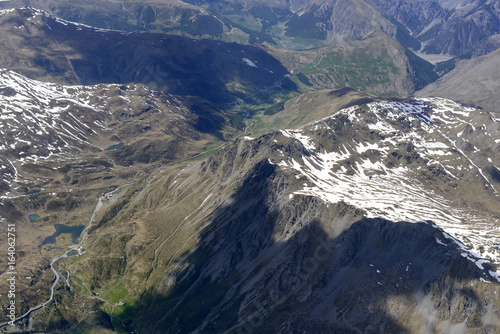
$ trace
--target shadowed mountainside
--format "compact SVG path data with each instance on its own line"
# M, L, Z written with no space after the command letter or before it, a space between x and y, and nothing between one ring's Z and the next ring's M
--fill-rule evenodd
M274 58L260 48L209 40L194 40L182 37L148 33L128 33L117 31L105 31L85 26L71 24L32 9L20 9L0 15L2 33L0 39L3 52L11 56L1 58L0 67L8 68L31 78L73 84L115 83L119 84L136 83L148 84L153 89L160 89L173 94L198 96L220 105L231 102L238 98L245 100L249 103L253 101L251 95L257 93L266 88L274 87L277 92L286 92L296 90L296 85L287 78L288 71Z
M129 292L140 292L140 298L130 300L116 313L125 329L151 333L228 332L292 333L297 331L342 333L369 332L382 328L389 333L411 333L422 329L448 331L458 327L496 330L500 325L492 315L497 312L498 298L493 292L499 284L480 282L493 279L461 255L461 250L437 228L430 223L397 223L379 219L361 219L364 212L344 203L328 205L317 198L301 195L287 196L288 192L295 187L293 178L265 160L261 160L250 170L238 175L239 181L234 194L228 193L213 199L206 198L199 208L195 208L176 234L176 215L160 220L162 238L153 238L151 244L137 254L124 252L125 262L117 268L110 259L120 258L117 246L122 234L109 235L119 225L128 226L122 216L144 200L152 206L153 194L147 195L145 190L133 196L116 216L97 227L100 233L94 237L93 256L75 275L82 277L87 270L91 275L91 285L95 290L121 277ZM201 199L209 192L225 191L223 185L206 188L208 175L232 173L226 164L218 165L215 158L202 165L197 177L204 186L184 188L182 198ZM173 213L177 204L171 202L178 194L171 180L166 192L171 194L167 205L160 211ZM138 276L147 278L145 289L134 286ZM195 232L197 246L190 250ZM133 240L124 248L133 250ZM180 248L176 242L185 239ZM193 223L200 226L193 231ZM91 268L97 265L100 271Z

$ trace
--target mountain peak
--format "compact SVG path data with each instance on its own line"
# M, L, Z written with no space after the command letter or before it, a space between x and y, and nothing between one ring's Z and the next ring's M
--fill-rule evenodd
M364 210L367 217L379 217L392 221L433 221L464 248L463 255L474 259L480 269L485 261L500 265L500 253L491 238L499 221L490 224L490 216L482 213L480 207L463 206L457 196L457 181L465 182L472 177L480 184L484 195L498 201L500 187L489 170L499 170L500 161L494 161L486 154L479 153L495 148L495 140L500 134L500 125L482 110L462 105L440 97L396 101L384 100L347 108L330 117L304 126L298 130L280 131L281 135L302 146L303 153L279 153L271 161L282 168L293 170L297 177L308 181L293 193L317 197L329 203L344 202ZM462 198L473 200L475 194L462 194ZM495 272L495 276L500 279L500 272Z

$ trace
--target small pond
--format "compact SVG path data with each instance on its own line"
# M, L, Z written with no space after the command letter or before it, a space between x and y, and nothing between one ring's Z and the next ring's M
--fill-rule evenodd
M37 194L41 192L40 190L35 190L33 191L24 193L24 195L28 195Z
M29 218L30 222L34 222L35 221L39 218L40 218L40 216L36 214L33 214L29 215Z
M55 233L50 236L46 237L40 246L40 247L44 245L49 244L55 243L57 237L61 235L62 234L67 234L67 233L71 234L72 240L73 243L77 243L78 239L85 228L85 226L83 225L73 226L69 226L61 224L55 224L54 227L56 229Z
M107 147L109 148L104 149L106 150L104 151L108 151L118 149L124 146L124 143L122 142L117 144Z
M67 256L69 257L76 256L79 254L77 250L71 250L68 254Z

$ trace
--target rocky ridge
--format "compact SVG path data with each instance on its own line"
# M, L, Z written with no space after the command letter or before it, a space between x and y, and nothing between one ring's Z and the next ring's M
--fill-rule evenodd
M73 274L90 283L97 292L109 281L121 280L129 292L121 319L125 329L139 328L152 332L201 331L237 332L246 331L328 331L341 328L344 332L370 331L383 327L389 332L416 332L422 328L444 332L459 328L472 332L498 329L498 298L494 293L498 285L499 253L496 236L499 217L496 170L499 163L490 152L498 150L498 123L485 111L443 99L379 100L352 106L322 120L308 124L297 130L283 130L255 138L240 138L207 160L158 171L137 184L122 201L119 211L101 216L96 227L100 232L91 237L89 248L94 256L70 265ZM126 258L117 273L105 258ZM107 268L106 275L92 269L98 264ZM115 247L125 238L126 247ZM368 285L372 294L363 293ZM133 310L134 318L127 317Z

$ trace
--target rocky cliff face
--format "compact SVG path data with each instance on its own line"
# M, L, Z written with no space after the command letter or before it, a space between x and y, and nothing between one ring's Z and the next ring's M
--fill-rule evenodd
M400 1L374 1L379 7L400 22L411 31L413 37L422 42L422 48L423 52L434 54L441 54L460 55L486 38L499 33L500 29L500 8L497 1Z

